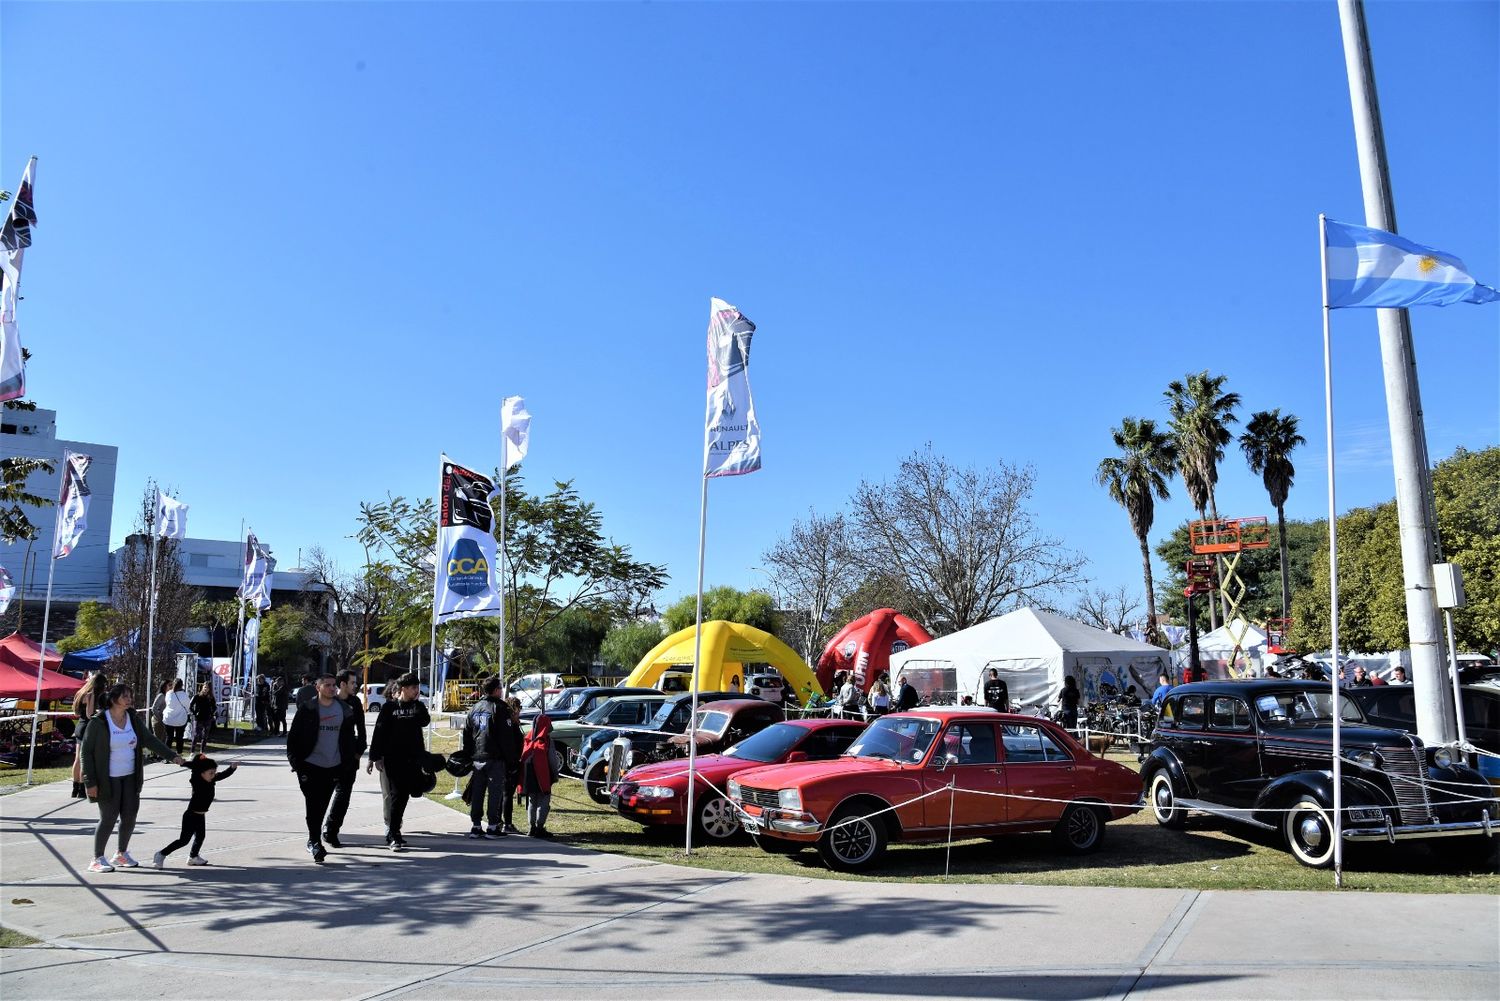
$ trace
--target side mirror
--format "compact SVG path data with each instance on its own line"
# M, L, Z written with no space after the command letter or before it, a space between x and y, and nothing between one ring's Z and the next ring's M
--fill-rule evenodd
M941 772L947 770L950 766L955 765L958 761L957 755L950 753L943 756L939 763L937 770Z
M792 751L788 756L786 760L787 763L803 762L809 760L806 752L802 751Z

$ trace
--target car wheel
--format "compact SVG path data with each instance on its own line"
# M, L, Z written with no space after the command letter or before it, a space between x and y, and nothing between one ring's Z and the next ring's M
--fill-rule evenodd
M858 809L846 808L834 814L817 843L818 852L825 864L836 871L855 872L871 867L885 850L887 837L886 828L881 818L862 815Z
M1052 832L1054 837L1065 850L1072 854L1088 854L1098 849L1105 836L1105 820L1101 810L1093 806L1075 803L1068 806Z
M724 842L734 837L740 830L739 818L732 804L722 796L712 795L703 799L695 808L695 831L707 842Z
M607 764L601 762L588 772L585 781L588 794L593 801L602 805L607 805L610 801L609 791L607 787Z
M1334 845L1331 819L1328 812L1320 803L1309 797L1303 797L1295 802L1283 816L1282 831L1289 851L1303 865L1314 868L1324 868L1331 864L1334 853Z
M1160 826L1173 829L1180 829L1186 825L1186 810L1176 805L1178 797L1171 775L1165 768L1155 773L1150 783L1149 794L1153 815Z

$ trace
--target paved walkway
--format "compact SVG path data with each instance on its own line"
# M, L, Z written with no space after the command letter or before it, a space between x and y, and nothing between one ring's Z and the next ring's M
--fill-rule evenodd
M378 783L362 774L345 834L347 849L315 867L304 853L300 798L278 743L245 749L240 773L224 784L208 819L210 867L187 868L184 850L161 872L148 867L151 854L175 836L188 789L184 772L160 764L150 769L133 853L148 865L101 876L85 873L96 809L68 798L66 782L0 797L0 922L45 942L0 954L0 996L9 999L316 999L671 998L938 997L963 998L1500 998L1500 902L1489 896L1186 891L981 885L891 884L709 872L578 850L519 837L478 843L461 837L465 819L432 802L412 803L407 834L422 849L395 856L383 850Z

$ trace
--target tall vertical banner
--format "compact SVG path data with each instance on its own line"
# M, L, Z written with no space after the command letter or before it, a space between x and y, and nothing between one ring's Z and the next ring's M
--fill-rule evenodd
M158 504L157 517L158 537L163 538L181 540L186 539L188 506L158 490Z
M29 162L0 232L0 402L16 399L25 395L24 359L16 318L18 291L25 248L31 245L31 227L37 220L34 205L34 175L36 160L34 156Z
M87 473L92 460L89 455L65 451L62 489L60 495L53 558L60 559L69 556L86 530L88 512L91 495L87 482Z
M9 574L4 567L0 565L0 616L7 611L15 592L16 588Z
M502 615L501 600L493 569L496 561L496 540L492 533L493 516L489 500L495 489L490 479L442 456L436 552L437 556L434 604L434 623L464 618Z
M741 475L761 469L760 431L755 415L748 376L751 341L756 328L736 307L718 298L713 298L707 336L708 378L704 475L709 476Z
M270 608L271 602L272 577L276 563L269 548L259 543L251 532L246 539L242 585L239 593L242 599L254 603L258 611L264 612Z

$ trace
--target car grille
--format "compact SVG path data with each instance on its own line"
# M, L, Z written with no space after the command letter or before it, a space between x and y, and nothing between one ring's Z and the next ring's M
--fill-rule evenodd
M779 804L779 797L776 791L759 789L742 786L740 791L741 797L744 803L758 806L762 808L776 808Z
M1397 804L1400 809L1402 824L1429 824L1432 814L1428 793L1425 762L1422 750L1413 743L1403 748L1382 749L1385 769L1390 775Z

